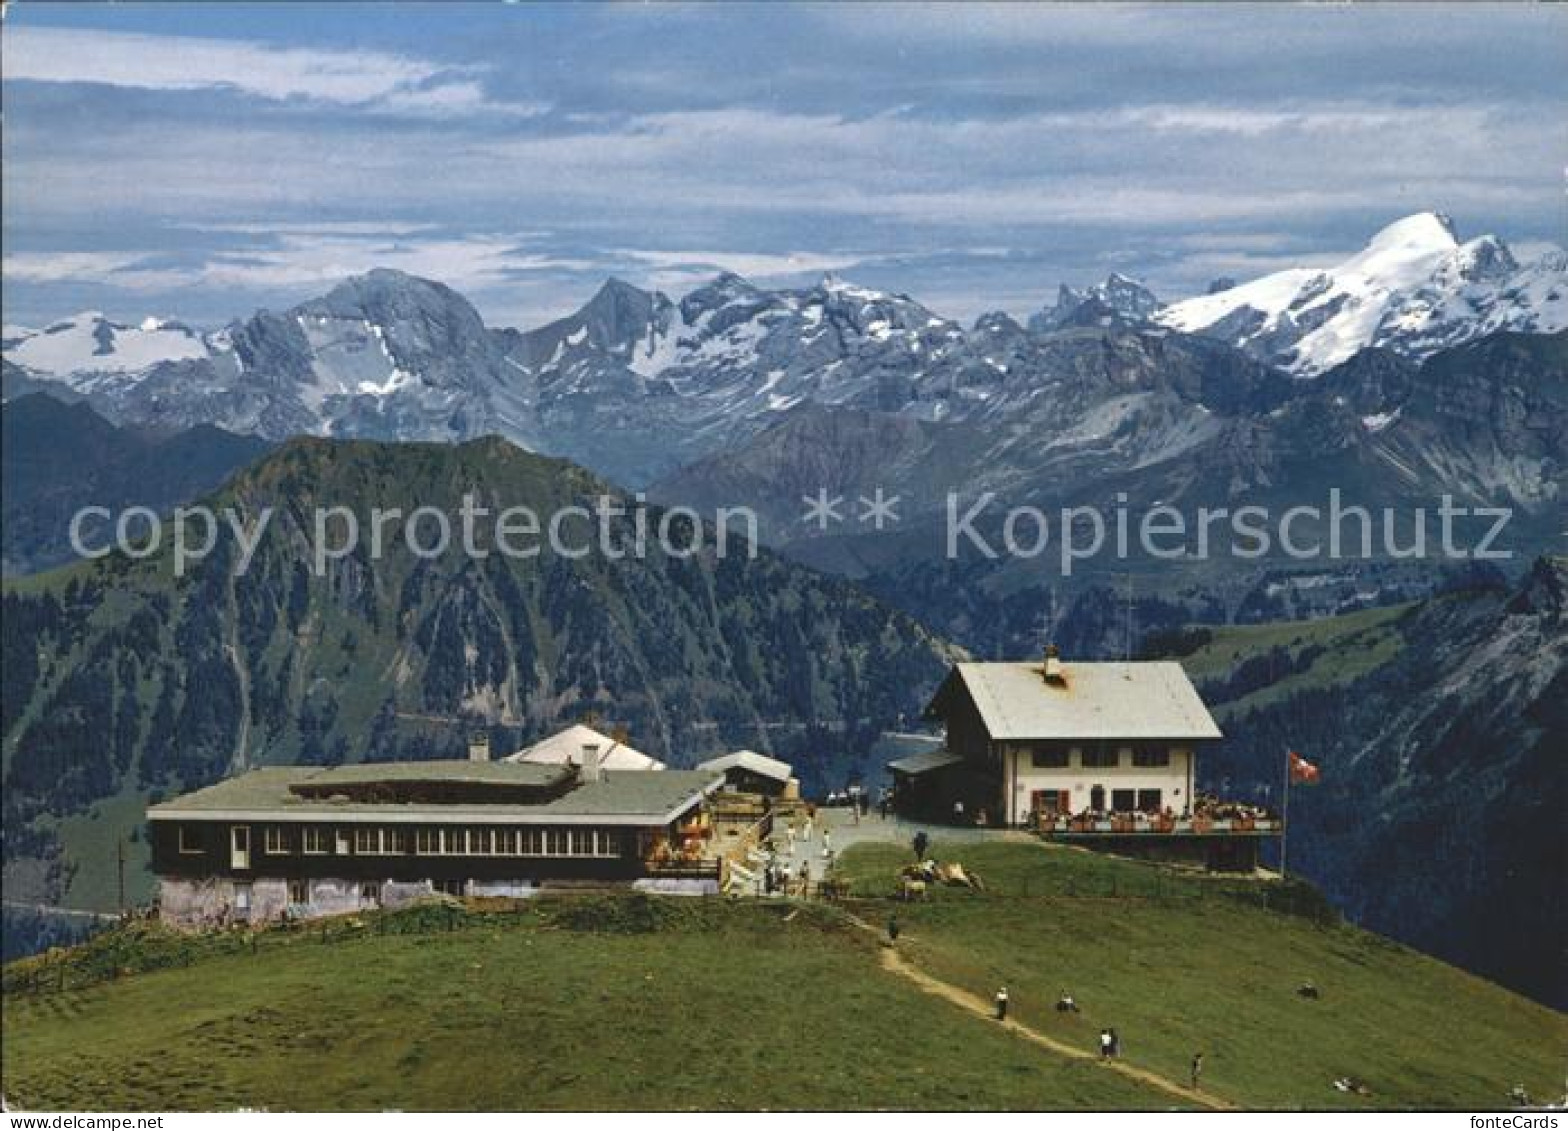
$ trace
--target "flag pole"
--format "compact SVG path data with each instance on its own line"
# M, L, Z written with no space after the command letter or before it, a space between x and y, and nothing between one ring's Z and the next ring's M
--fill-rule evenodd
M1282 825L1281 842L1280 877L1282 881L1286 879L1287 853L1287 847L1289 827L1288 807L1289 797L1289 788L1292 775L1291 758L1291 753L1288 748L1285 753L1285 772L1283 790L1281 821Z

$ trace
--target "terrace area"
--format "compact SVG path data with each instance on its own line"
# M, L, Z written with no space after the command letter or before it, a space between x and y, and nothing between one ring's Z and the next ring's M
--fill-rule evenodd
M1042 814L1032 823L1035 831L1047 837L1066 839L1100 836L1279 836L1284 830L1284 821L1269 808L1249 803L1225 801L1205 795L1200 797L1194 812L1177 814L1170 810L1117 812L1084 811L1078 814Z

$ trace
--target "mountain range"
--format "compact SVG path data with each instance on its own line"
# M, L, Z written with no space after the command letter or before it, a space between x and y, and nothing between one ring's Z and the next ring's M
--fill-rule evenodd
M961 514L986 492L997 497L975 524L995 546L1005 506L1037 505L1054 518L1066 507L1092 506L1108 517L1123 502L1138 516L1156 503L1178 507L1189 517L1202 508L1268 507L1276 516L1299 504L1327 510L1331 491L1338 490L1346 507L1397 508L1407 526L1416 507L1434 514L1445 494L1464 506L1508 506L1514 514L1495 546L1526 558L1551 546L1560 532L1560 504L1568 488L1568 334L1496 334L1414 360L1374 347L1307 382L1291 377L1207 338L1099 326L1053 332L1028 348L1052 357L1036 391L988 420L930 421L870 410L800 405L754 436L686 466L652 485L653 498L706 508L741 501L758 511L764 538L817 567L859 577L930 563L942 569L954 494ZM805 520L801 501L821 489L854 505L882 489L900 497L899 524L886 532L849 520L827 529ZM1061 575L1058 529L1046 555L1031 561L1005 555L996 568L1020 576ZM1080 564L1081 575L1153 565L1162 573L1182 572L1185 563L1134 555ZM1309 516L1299 523L1303 543L1328 543L1327 518ZM1213 583L1237 566L1216 554L1193 564ZM1465 525L1464 545L1477 546L1485 523ZM1374 539L1373 558L1387 560L1384 543ZM1263 566L1290 565L1275 550Z
M830 277L801 289L768 290L726 273L678 300L611 280L577 313L531 331L488 327L473 306L446 285L378 269L281 313L261 312L209 334L158 318L127 326L90 313L37 330L6 327L3 345L7 388L50 386L84 397L112 422L184 427L202 423L277 440L297 435L455 441L495 433L532 450L568 457L627 487L642 487L750 438L801 406L827 406L1031 434L1049 428L1071 442L1108 433L1153 431L1155 448L1127 453L1135 463L1157 462L1222 429L1213 418L1278 409L1297 379L1319 375L1373 347L1411 361L1500 331L1551 333L1568 328L1568 259L1556 252L1521 266L1503 242L1489 235L1461 244L1444 217L1425 212L1388 226L1362 252L1336 267L1294 269L1166 305L1122 275L1082 291L1063 287L1055 305L1022 323L1003 313L986 314L966 329L907 296L871 290ZM1182 394L1184 403L1144 403L1152 371ZM1072 384L1088 371L1114 378L1086 400ZM1384 405L1369 405L1365 428L1400 426Z

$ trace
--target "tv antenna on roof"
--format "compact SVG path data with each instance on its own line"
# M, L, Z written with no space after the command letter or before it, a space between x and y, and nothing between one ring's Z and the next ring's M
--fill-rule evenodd
M1040 625L1042 636L1040 643L1041 650L1055 643L1056 625L1055 587L1049 587L1047 593L1047 604L1046 609L1042 611Z

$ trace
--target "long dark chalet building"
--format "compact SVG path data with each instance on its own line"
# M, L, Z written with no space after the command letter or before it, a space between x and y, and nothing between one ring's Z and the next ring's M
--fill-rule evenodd
M707 796L723 785L723 774L710 771L622 771L601 769L596 750L585 750L582 765L470 761L376 763L337 767L274 767L255 770L149 808L153 871L160 879L160 916L176 925L199 926L338 913L398 904L440 892L455 895L523 895L552 882L632 882L645 877L674 875L698 853Z

